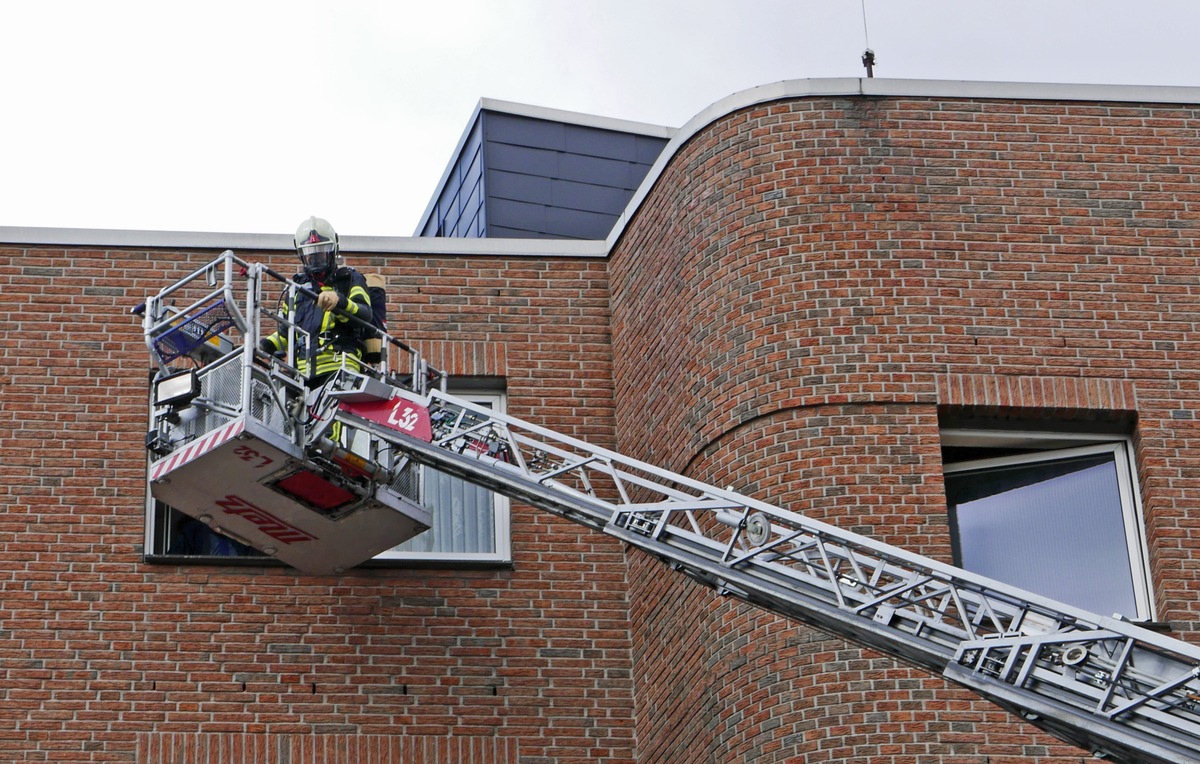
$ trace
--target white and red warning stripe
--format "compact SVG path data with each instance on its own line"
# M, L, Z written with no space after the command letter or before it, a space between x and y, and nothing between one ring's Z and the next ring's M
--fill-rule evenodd
M245 418L243 417L215 430L184 448L153 464L150 470L150 480L154 481L175 469L224 444L244 431L245 427Z

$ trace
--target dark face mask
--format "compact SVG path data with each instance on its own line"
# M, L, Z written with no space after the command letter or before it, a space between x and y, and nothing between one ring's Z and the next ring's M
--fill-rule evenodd
M335 257L331 244L327 243L302 246L298 252L305 272L309 277L322 282L330 277L334 269Z

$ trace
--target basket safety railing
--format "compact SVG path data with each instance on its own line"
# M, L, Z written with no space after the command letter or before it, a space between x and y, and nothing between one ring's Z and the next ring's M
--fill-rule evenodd
M201 393L187 403L200 414L180 426L175 411L160 407L154 416L159 435L147 439L158 444L158 450L176 447L248 412L260 412L257 418L305 420L306 427L288 428L287 436L303 448L316 440L327 423L313 416L296 418L295 412L317 414L322 402L309 406L302 402L320 394L309 389L300 368L312 369L316 344L297 323L292 309L300 293L316 294L260 263L249 263L228 251L156 294L134 310L142 319L145 340L155 365L155 381L189 370L196 374ZM439 382L444 385L444 375L427 363L418 350L352 316L346 316L364 332L377 332L382 341L382 360L377 367L365 366L358 371L383 383L422 395ZM259 339L277 331L287 339L285 351L272 356L259 350Z

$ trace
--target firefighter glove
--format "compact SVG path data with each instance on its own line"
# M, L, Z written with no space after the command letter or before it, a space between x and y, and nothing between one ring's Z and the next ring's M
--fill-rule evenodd
M322 292L318 295L317 302L317 306L322 310L327 312L335 308L341 306L341 295L335 291L331 290L327 290Z

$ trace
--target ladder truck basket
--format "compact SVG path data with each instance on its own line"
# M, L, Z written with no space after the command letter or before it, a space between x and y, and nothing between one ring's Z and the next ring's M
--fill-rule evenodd
M226 299L222 297L216 299L211 303L171 324L168 329L153 340L153 349L162 363L167 364L178 358L191 355L199 348L207 344L213 346L213 350L219 350L222 342L222 333L236 326L237 321L228 308Z
M318 384L308 378L303 367L313 340L295 321L295 303L304 286L260 264L244 262L229 251L149 298L140 311L146 343L157 368L150 387L151 423L145 442L150 455L148 483L161 511L182 514L267 556L312 575L337 575L431 528L432 512L420 503L418 470L377 433L347 421L341 407L384 408L383 422L392 414L394 389L418 389L429 383L428 367L414 350L396 342L412 369L408 377L367 367L344 367ZM262 351L259 340L274 330L286 338L282 353Z

